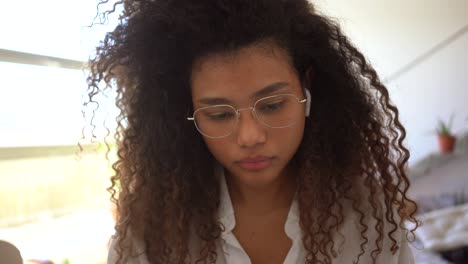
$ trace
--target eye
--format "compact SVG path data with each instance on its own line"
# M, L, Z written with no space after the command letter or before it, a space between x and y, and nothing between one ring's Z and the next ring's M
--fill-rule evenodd
M209 113L207 114L210 121L224 121L229 120L233 118L235 114L232 112L216 112L214 113Z
M259 109L260 111L265 113L272 112L273 112L277 110L281 109L284 103L284 100L274 100L276 101L268 102L267 102L260 104Z

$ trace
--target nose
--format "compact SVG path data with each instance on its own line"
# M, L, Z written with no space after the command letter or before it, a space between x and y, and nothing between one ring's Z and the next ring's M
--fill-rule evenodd
M239 111L239 117L237 127L237 142L239 146L244 147L248 147L248 148L263 144L266 140L266 126L260 123L260 122L256 117L252 108L247 108L251 111ZM247 110L246 108L242 110Z

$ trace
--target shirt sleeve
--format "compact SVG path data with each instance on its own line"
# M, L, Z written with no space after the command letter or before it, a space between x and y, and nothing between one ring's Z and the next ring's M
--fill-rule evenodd
M117 259L117 255L115 249L115 240L113 236L112 236L111 240L110 240L108 252L107 264L115 264Z
M414 264L414 259L412 251L410 247L407 239L406 232L402 232L402 237L401 242L399 248L399 252L398 259L396 263L401 264Z
M117 253L115 249L116 245L115 246L116 240L114 236L111 239L109 248L108 253L107 264L116 264L117 262L118 257ZM145 254L144 253L140 253L133 256L128 257L127 262L126 260L125 264L149 264L149 262ZM137 250L142 246L137 243L135 243Z

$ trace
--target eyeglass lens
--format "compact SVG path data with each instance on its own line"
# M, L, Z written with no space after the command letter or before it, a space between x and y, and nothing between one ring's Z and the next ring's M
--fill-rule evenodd
M254 110L256 116L259 121L265 125L272 128L282 128L292 126L301 117L300 113L302 108L297 97L291 94L292 95L282 95L270 96L259 100L255 103ZM238 116L236 111L232 106L224 105L217 106L211 106L203 108L197 111L194 116L196 127L203 134L210 137L223 137L232 133L237 123Z

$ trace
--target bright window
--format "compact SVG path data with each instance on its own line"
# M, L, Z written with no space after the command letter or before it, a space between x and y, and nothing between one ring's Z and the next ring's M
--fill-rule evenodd
M106 190L110 183L109 178L113 174L109 161L105 159L103 146L98 144L89 145L89 139L81 140L85 148L81 153L76 145L80 140L84 122L81 111L86 89L86 71L79 68L63 68L51 62L40 65L23 61L17 64L0 52L0 72L1 76L0 95L0 239L13 243L20 251L24 259L48 259L60 264L67 260L71 263L105 263L108 241L113 232L113 221L110 211L109 195ZM92 0L79 0L12 1L0 0L3 12L0 18L0 48L13 54L17 51L27 53L30 58L41 55L82 62L86 61L92 54L94 47L107 31L112 28L112 24L88 28L96 14L96 2ZM111 120L116 111L111 103L103 103L104 115L96 117L98 121Z

